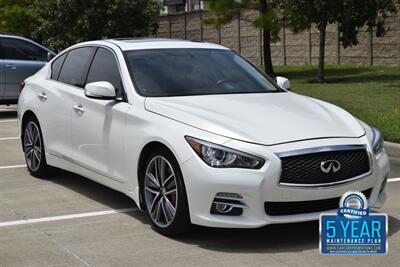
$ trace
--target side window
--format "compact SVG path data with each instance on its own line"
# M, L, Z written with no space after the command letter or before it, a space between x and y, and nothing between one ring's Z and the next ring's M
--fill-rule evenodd
M69 51L69 52L65 60L59 75L58 80L61 82L76 86L81 87L84 81L84 75L89 62L92 56L94 49L93 47L82 47L84 48L79 48Z
M47 51L40 47L32 43L23 40L12 38L1 38L1 44L3 49L4 59L21 60L47 61Z
M67 55L67 53L66 53L62 55L55 60L53 62L51 68L51 79L56 80L58 79L61 68L64 62Z
M86 83L96 82L101 81L106 81L112 84L116 89L117 97L122 97L124 93L122 82L117 62L115 57L112 52L108 50L103 48L99 48L96 53L90 68L87 79Z

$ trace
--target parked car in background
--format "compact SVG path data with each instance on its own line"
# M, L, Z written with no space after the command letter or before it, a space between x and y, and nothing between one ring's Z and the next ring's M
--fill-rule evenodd
M47 48L31 40L10 34L0 33L0 104L13 104L17 103L20 91L19 88L20 83L43 67L47 62L53 58L56 54Z

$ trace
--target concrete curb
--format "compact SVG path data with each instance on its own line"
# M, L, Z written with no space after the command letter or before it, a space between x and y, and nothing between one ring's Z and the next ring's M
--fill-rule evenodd
M388 142L385 142L384 144L386 152L387 152L389 156L395 158L399 158L400 160L400 144Z

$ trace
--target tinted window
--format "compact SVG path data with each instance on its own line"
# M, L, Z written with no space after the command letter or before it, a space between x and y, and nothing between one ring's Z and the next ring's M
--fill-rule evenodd
M128 62L132 76L140 93L146 96L171 96L194 95L223 94L258 93L278 92L282 91L271 82L268 77L241 57L229 50L213 49L153 49L151 50L139 50L126 52Z
M83 82L84 74L87 68L90 59L94 50L94 47L84 47L82 48L78 48L70 51L67 56L62 67L58 80L62 82L76 86L82 86Z
M121 77L119 71L118 65L114 55L111 51L103 48L99 48L96 53L90 68L87 79L87 83L102 81L106 81L111 83L116 89L118 98L123 96L123 90Z
M67 55L67 53L66 53L62 55L55 60L53 61L52 66L51 79L57 80L62 66Z
M40 47L36 45L26 41L18 39L10 38L2 38L1 42L4 56L5 59L24 60L28 60L47 61L47 51Z

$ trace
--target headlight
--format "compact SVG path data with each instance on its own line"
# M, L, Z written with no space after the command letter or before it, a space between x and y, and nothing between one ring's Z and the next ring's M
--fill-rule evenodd
M384 142L383 137L381 133L377 128L371 127L373 134L373 150L375 154L377 154L383 151L384 147Z
M191 137L186 136L185 138L189 144L198 156L206 163L211 167L222 168L238 168L259 169L263 166L264 160L246 153L211 143Z

